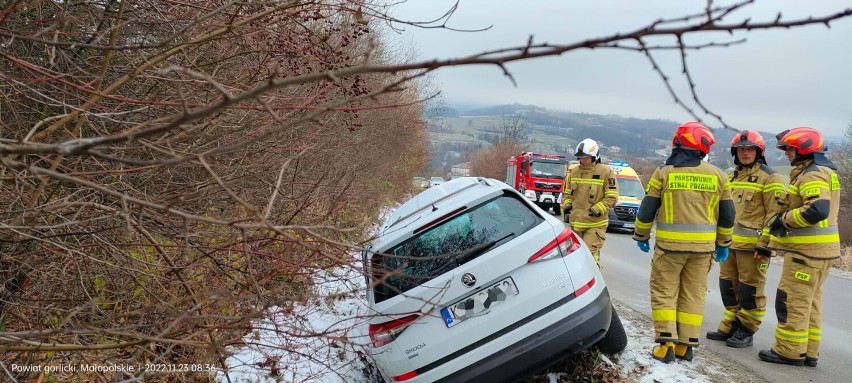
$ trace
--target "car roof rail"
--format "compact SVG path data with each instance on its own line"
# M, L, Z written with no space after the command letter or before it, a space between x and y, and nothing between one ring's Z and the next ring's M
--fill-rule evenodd
M447 194L436 200L432 201L409 213L405 215L401 216L395 221L386 227L388 228L392 227L398 223L428 208L433 208L435 211L434 205L453 196L457 194L473 187L477 186L477 183L473 183L458 189L452 192ZM484 182L484 178L478 177L479 182ZM485 185L492 186L486 182L485 181Z

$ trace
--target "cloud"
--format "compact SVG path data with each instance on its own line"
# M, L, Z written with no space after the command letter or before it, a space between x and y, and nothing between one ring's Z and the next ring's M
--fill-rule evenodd
M852 17L833 23L831 30L822 25L736 34L718 33L687 36L688 43L731 41L746 37L746 44L688 52L688 64L702 102L734 127L779 132L792 126L809 125L833 135L841 135L852 117L852 71L848 70L852 57L849 40L852 35ZM571 52L561 57L536 59L508 66L518 83L516 89L497 67L481 66L437 71L436 80L446 99L496 103L523 103L573 111L680 120L691 119L689 114L677 106L646 58L635 52L597 49ZM492 25L491 29L476 33L408 28L402 38L412 43L422 59L461 57L503 47L523 45L532 34L537 42L568 43L640 28L662 17L674 17L702 12L706 1L656 2L637 2L624 0L586 1L555 1L462 0L456 13L448 25L457 28L475 29ZM781 10L784 19L827 15L844 9L849 4L840 0L813 2L785 0L754 4L728 18L733 23L751 16L753 21L772 21ZM680 54L672 52L654 52L655 59L672 79L672 85L687 104L712 126L719 124L709 116L703 115L688 93L688 84L681 75ZM430 0L404 3L395 12L401 19L424 20L438 17L451 7L455 0ZM655 43L672 43L672 39L654 39Z

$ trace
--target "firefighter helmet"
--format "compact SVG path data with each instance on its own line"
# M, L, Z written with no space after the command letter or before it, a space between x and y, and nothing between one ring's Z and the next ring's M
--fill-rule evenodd
M807 127L797 127L780 132L776 137L778 141L777 147L780 149L786 149L786 147L794 147L798 156L822 152L824 148L824 143L823 138L820 132L813 128Z
M716 142L712 132L709 128L698 122L694 121L688 121L678 127L673 137L672 143L675 148L681 147L687 149L697 150L704 154L708 154L712 145Z
M596 161L599 157L599 149L598 145L593 139L588 138L583 140L577 145L575 154L573 155L576 157L593 157Z
M743 130L743 131L734 136L731 143L731 155L734 157L735 163L739 164L736 152L736 148L741 147L755 147L757 150L757 154L756 158L759 162L763 158L765 150L765 142L762 136L757 131L749 130Z

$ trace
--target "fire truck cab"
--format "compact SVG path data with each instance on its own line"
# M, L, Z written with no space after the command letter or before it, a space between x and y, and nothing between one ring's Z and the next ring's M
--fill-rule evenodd
M552 209L554 214L560 215L562 196L564 189L564 179L569 161L567 157L559 155L528 152L524 152L516 156L511 157L507 162L506 183L512 186L527 198L546 211Z

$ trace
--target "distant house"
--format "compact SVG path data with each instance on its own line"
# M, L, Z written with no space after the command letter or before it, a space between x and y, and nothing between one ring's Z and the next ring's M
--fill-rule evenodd
M451 167L451 175L456 176L470 176L470 162L464 162L462 163L456 164Z

